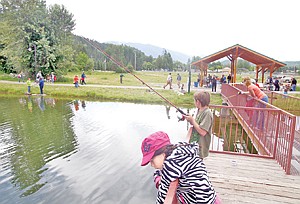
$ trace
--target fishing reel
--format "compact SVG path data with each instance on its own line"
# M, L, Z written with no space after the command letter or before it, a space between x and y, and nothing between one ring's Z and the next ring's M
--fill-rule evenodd
M183 114L179 113L177 113L177 116L178 122L186 120L185 119L185 118Z
M185 115L186 115L182 110L178 109L177 109L176 113L177 111L177 116L178 122L186 120L185 119Z

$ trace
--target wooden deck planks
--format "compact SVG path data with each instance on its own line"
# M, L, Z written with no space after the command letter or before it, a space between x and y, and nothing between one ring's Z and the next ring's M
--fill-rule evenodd
M276 161L271 159L233 155L214 153L210 153L209 157L204 160L211 181L222 200L222 204L241 203L263 203L261 204L270 203L300 203L300 176L296 176L286 175L284 171Z

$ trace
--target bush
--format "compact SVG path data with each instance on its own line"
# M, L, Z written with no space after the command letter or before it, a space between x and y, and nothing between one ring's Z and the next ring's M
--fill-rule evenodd
M116 73L126 73L126 71L122 68L119 67L116 69Z
M63 76L57 76L57 80L55 81L60 82L74 83L73 82L73 80L69 78L67 78Z

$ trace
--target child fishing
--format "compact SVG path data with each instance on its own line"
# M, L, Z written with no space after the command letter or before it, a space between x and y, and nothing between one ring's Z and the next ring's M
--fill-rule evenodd
M197 110L195 117L195 118L191 115L185 115L184 118L189 122L191 126L188 131L187 136L188 140L190 143L195 142L199 143L200 149L199 154L200 158L204 158L208 156L211 139L212 131L213 120L213 116L209 108L210 99L210 95L208 92L204 91L199 91L194 93L194 103Z
M154 180L158 189L156 203L164 203L171 183L172 182L179 179L176 195L178 201L183 204L198 203L205 203L209 204L220 203L215 191L209 180L203 160L199 156L199 146L196 142L191 144L182 142L174 145L170 143L170 140L168 136L165 132L160 131L152 134L143 140L141 148L143 156L141 165L144 166L150 163L152 167L156 169L154 176Z

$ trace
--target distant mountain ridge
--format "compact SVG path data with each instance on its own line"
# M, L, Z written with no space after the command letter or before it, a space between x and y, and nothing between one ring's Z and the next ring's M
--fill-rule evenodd
M111 43L117 45L121 45L121 44L136 48L137 49L143 52L148 56L152 56L155 58L159 57L158 56L163 54L163 51L164 49L171 54L173 61L178 61L183 63L187 63L189 58L191 59L192 57L182 53L170 50L156 46L147 44L135 43L125 43L112 41L106 43Z

